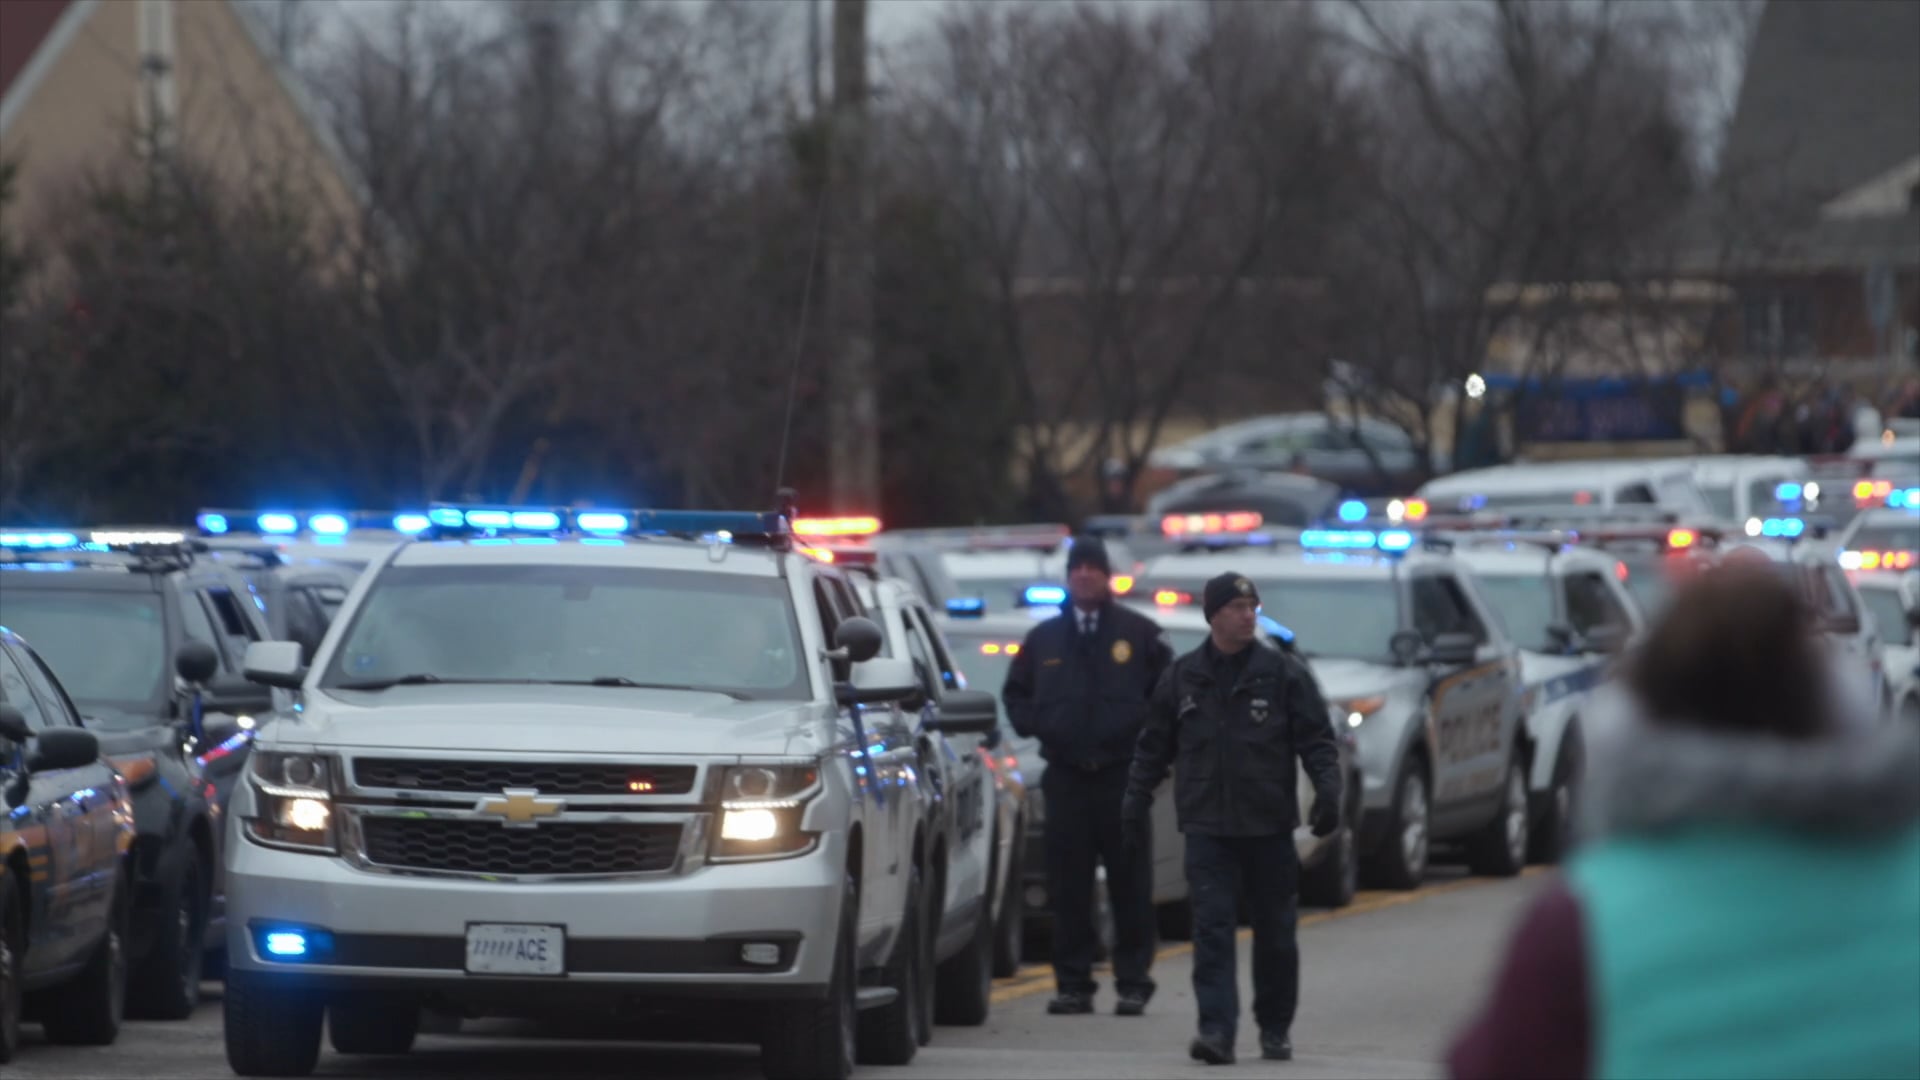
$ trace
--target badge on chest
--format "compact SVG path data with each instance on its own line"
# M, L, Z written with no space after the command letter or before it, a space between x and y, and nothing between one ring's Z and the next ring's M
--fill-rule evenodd
M1114 642L1111 648L1111 657L1116 664L1123 664L1129 662L1133 655L1133 650L1131 644L1123 639Z
M1257 697L1250 700L1250 714L1252 722L1256 724L1264 724L1269 717L1271 709L1269 699Z

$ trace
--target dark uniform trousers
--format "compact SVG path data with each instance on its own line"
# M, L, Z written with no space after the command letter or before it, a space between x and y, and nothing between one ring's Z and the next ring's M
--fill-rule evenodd
M1263 1033L1288 1034L1298 1005L1299 955L1296 934L1299 866L1291 834L1229 837L1190 833L1185 835L1185 871L1189 885L1193 917L1193 987L1197 1001L1200 1030L1235 1038L1240 1013L1237 976L1237 899L1244 893L1248 899L1253 942L1254 1017Z
M1046 808L1044 837L1048 886L1053 914L1053 963L1058 993L1093 994L1098 987L1091 975L1096 951L1094 912L1096 860L1105 865L1114 932L1111 955L1116 987L1121 994L1136 990L1151 996L1155 985L1148 973L1156 946L1152 899L1153 859L1149 848L1130 852L1124 842L1119 811L1130 764L1123 761L1093 772L1062 764L1049 764L1041 778Z

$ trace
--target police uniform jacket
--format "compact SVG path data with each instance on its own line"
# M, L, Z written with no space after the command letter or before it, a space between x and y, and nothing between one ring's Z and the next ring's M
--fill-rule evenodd
M1149 696L1174 657L1158 625L1147 617L1110 600L1098 610L1096 629L1090 638L1080 631L1077 610L1070 608L1032 628L1012 663L1001 697L1016 733L1040 740L1042 757L1051 765L1089 772L1127 767L1146 717Z
M1222 655L1210 641L1176 661L1155 689L1128 782L1127 803L1146 805L1170 766L1175 768L1177 813L1180 831L1219 836L1262 836L1289 833L1299 825L1294 757L1299 757L1319 799L1339 803L1342 785L1338 750L1327 707L1310 670L1299 657L1258 639L1235 657Z

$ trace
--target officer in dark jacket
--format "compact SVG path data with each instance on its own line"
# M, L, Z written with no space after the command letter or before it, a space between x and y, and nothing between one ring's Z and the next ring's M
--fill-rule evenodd
M1120 809L1135 746L1147 714L1148 698L1172 659L1172 650L1154 621L1113 601L1107 553L1098 537L1073 539L1066 564L1071 605L1060 615L1034 626L1011 664L1001 698L1016 732L1039 740L1047 767L1040 782L1046 805L1045 854L1053 920L1053 959L1057 993L1047 1009L1053 1015L1091 1013L1097 985L1091 975L1096 943L1093 915L1096 859L1105 864L1115 937L1111 952L1120 1016L1140 1016L1156 986L1148 975L1155 945L1152 900L1152 856L1146 843L1130 850L1121 831Z
M1131 771L1122 814L1129 843L1144 843L1152 794L1172 765L1176 770L1176 801L1193 915L1194 945L1192 979L1199 1012L1199 1031L1190 1048L1192 1058L1211 1064L1232 1063L1239 1010L1236 968L1237 895L1245 884L1253 929L1254 1013L1261 1030L1262 1057L1277 1060L1291 1059L1290 1029L1298 997L1297 898L1299 867L1291 833L1298 825L1295 756L1303 763L1316 792L1310 824L1318 837L1338 829L1341 786L1338 751L1326 704L1309 669L1297 655L1258 641L1259 596L1250 579L1228 572L1206 583L1203 604L1211 634L1201 647L1178 659L1156 689Z

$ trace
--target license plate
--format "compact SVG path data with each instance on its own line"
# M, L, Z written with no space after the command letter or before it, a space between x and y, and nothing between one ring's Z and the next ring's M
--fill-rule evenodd
M558 976L565 974L565 928L558 925L473 923L468 925L466 945L466 969L469 974Z

